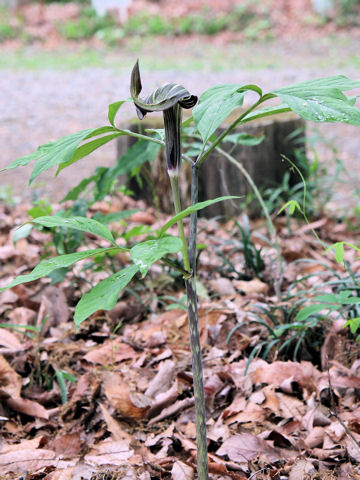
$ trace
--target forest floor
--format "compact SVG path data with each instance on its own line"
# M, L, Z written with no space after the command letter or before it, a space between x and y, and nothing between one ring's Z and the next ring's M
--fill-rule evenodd
M188 329L182 277L155 265L144 279L136 278L129 289L124 289L114 309L95 313L76 330L73 321L74 307L81 295L92 285L128 263L127 255L121 253L99 269L99 263L81 262L61 280L42 279L0 293L0 393L2 400L0 408L0 479L72 479L161 479L190 480L196 478L195 416ZM204 363L210 471L213 480L276 479L360 479L360 360L357 338L344 326L349 310L331 312L327 308L301 321L297 315L303 307L319 302L313 297L320 294L340 295L349 292L357 297L360 262L352 249L345 252L348 270L336 263L333 252L326 254L311 232L313 227L326 245L340 240L356 243L359 232L358 220L348 217L345 222L321 216L310 227L300 220L278 217L275 222L283 259L282 274L276 251L263 239L269 235L262 220L251 221L249 239L255 249L261 249L262 266L255 272L246 260L245 244L235 220L222 224L215 220L200 219L199 243L208 245L199 258L200 328ZM16 207L0 206L0 286L4 286L16 275L28 273L45 253L54 254L51 234L33 229L29 237L18 240L16 248L12 242L13 229L27 219L27 205L23 203ZM93 205L92 211L106 213L140 209L130 216L126 227L120 223L112 224L112 229L120 236L145 222L151 229L166 221L165 215L156 218L154 209L123 195ZM87 234L83 247L98 248L107 242Z

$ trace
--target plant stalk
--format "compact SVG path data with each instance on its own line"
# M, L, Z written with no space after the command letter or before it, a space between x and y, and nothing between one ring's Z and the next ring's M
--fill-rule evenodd
M181 206L179 186L179 177L177 172L175 173L170 171L169 176L172 189L174 205L175 210L175 214L181 213ZM187 272L190 272L190 266L188 252L188 248L186 239L184 231L183 222L181 218L177 223L178 226L179 236L182 242L182 254L183 258L184 268Z
M186 292L187 296L191 351L192 357L193 385L194 390L196 421L197 455L198 480L208 480L208 461L207 446L206 423L206 415L203 374L199 326L196 287L196 251L197 229L197 212L192 212L190 221L189 252L190 267L192 272L191 278L185 279ZM194 163L192 170L191 206L198 202L198 167Z

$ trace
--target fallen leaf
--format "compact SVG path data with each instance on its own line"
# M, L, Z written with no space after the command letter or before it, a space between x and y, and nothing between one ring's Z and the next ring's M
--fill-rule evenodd
M178 413L182 410L189 407L194 405L194 399L193 397L191 398L186 398L182 400L180 400L176 402L172 405L167 408L164 409L158 416L151 419L148 423L150 425L169 417Z
M220 456L227 456L232 461L240 463L244 463L253 460L259 456L261 456L262 461L269 462L275 462L284 457L284 454L282 450L273 447L258 437L247 433L242 433L234 435L224 442L222 446L215 452Z
M313 464L309 461L305 459L301 458L294 463L294 464L291 468L289 475L289 480L303 480L307 477L305 476L312 474L316 472L316 470Z
M110 403L119 413L125 417L131 418L139 420L145 418L152 402L150 398L142 394L135 392L131 392L128 385L120 379L116 379L114 384L111 379L115 380L113 375L112 377L108 378L105 385L105 395Z
M210 280L209 284L214 292L221 295L234 295L236 292L234 287L231 281L227 278L223 277L221 277L214 279Z
M179 394L179 389L177 380L175 381L169 390L165 392L158 394L155 398L148 412L148 418L152 418L159 414L163 409L174 403L177 398Z
M71 480L75 478L74 475L74 467L70 467L62 470L58 470L58 469L55 471L50 473L44 477L44 480Z
M297 383L303 388L309 391L316 391L318 382L321 376L320 372L309 362L303 362L299 363L295 362L289 362L276 361L270 364L264 364L250 374L253 382L256 384L260 384L264 383L270 385L272 385L276 388L280 387L283 381L290 378Z
M0 345L1 345L5 347L11 351L20 351L24 349L25 347L18 339L13 333L3 328L0 328Z
M320 447L324 444L323 443L325 432L323 427L314 427L310 432L306 439L305 440L305 444L307 448L311 449L316 447Z
M13 450L6 453L0 452L0 473L8 475L11 472L20 474L26 471L30 471L39 469L43 467L51 466L55 466L57 462L56 456L54 451L46 449L38 449L34 448L30 449L23 448L20 442L17 446L17 450Z
M67 434L57 436L55 439L50 440L47 446L50 449L54 451L56 455L62 458L69 458L74 457L80 455L81 452L85 445L85 443L81 440L80 433L65 433Z
M169 390L170 386L173 381L175 373L175 366L174 362L170 360L166 360L160 364L158 372L152 381L150 382L145 394L150 397L154 397L160 393L163 393Z
M128 440L129 442L132 440L132 436L123 429L118 421L117 421L111 416L109 412L106 408L102 403L100 403L100 407L105 421L107 425L108 430L111 432L113 440L116 441Z
M173 466L171 472L171 478L174 480L193 480L194 478L194 469L190 466L180 461L176 461Z
M152 225L154 224L156 220L154 216L149 213L145 212L136 212L128 219L132 222L148 225Z
M245 295L255 294L262 295L267 295L267 294L269 290L269 286L265 283L256 278L253 279L249 281L235 280L233 284L237 290L245 293Z
M84 358L88 362L97 364L106 365L117 363L121 362L121 361L135 358L137 355L135 351L132 347L121 341L120 339L106 341L101 347L97 347L92 350L85 355Z
M118 466L122 465L128 461L132 456L134 452L129 446L129 441L125 440L120 441L104 441L92 447L87 455L85 455L84 460L87 464L94 466L105 465L114 465Z

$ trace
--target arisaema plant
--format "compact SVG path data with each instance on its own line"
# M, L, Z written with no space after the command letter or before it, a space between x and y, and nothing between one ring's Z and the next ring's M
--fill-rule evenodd
M265 93L256 85L225 84L211 87L201 95L197 104L197 97L181 86L168 83L143 98L139 96L142 90L138 62L131 75L131 96L140 119L149 112L163 112L164 129L144 135L115 126L115 117L126 99L110 104L108 113L109 125L79 132L39 147L36 152L16 160L5 168L10 169L36 162L30 178L30 183L43 172L57 166L57 173L82 159L101 146L121 136L127 135L138 138L140 149L135 149L136 155L123 157L138 166L147 158L138 153L148 141L165 148L167 165L174 197L175 215L149 238L128 248L123 248L118 245L111 231L102 223L93 218L80 217L42 216L32 220L35 224L47 227L60 227L88 232L101 238L108 242L108 247L77 251L45 260L38 264L31 273L17 277L2 289L10 288L19 284L36 280L60 268L69 266L81 260L101 254L125 251L129 253L129 265L112 274L83 295L75 309L74 320L77 326L98 310L109 310L115 306L120 292L138 273L144 277L154 262L162 261L183 273L186 288L192 357L194 392L196 410L198 479L203 480L208 478L206 423L196 289L196 265L197 211L213 203L235 197L223 197L198 203L198 171L206 173L205 161L213 151L222 154L225 159L238 165L254 189L261 202L261 197L248 174L232 155L222 149L221 144L235 127L266 116L292 111L311 122L343 122L360 126L360 111L355 105L356 97L347 96L342 92L360 88L360 82L350 80L344 76L335 76L307 81ZM179 173L183 161L190 162L192 169L191 204L182 210L179 194ZM184 126L189 137L201 144L195 157L185 156L181 150L182 131ZM235 120L219 135L218 127L235 111ZM242 108L245 96L251 93L257 97L250 107ZM190 231L187 239L184 230L182 219L190 214ZM182 108L193 108L192 116L182 123ZM177 223L179 237L167 235L168 228ZM90 183L86 180L72 191L72 198ZM181 255L182 266L171 260L171 255ZM278 98L278 103L263 107L264 103ZM117 172L122 174L121 163Z

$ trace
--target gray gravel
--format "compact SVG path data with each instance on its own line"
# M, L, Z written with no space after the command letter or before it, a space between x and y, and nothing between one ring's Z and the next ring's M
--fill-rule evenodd
M71 133L84 129L107 124L107 107L109 103L129 97L129 73L115 73L109 69L88 69L68 72L56 71L18 72L2 70L0 75L0 169L16 158L33 152L38 145ZM330 75L329 72L289 68L281 71L270 69L250 72L238 71L223 73L179 72L175 71L161 72L143 72L143 84L148 91L166 81L172 81L181 83L194 93L199 94L207 88L218 83L258 83L265 91L314 77ZM45 195L52 200L58 200L70 188L78 183L80 179L93 171L97 165L112 165L116 159L115 142L95 152L91 157L82 160L72 167L64 170L54 181L54 171L47 172L30 188L26 187L32 166L1 173L0 185L11 185L15 193L23 198L31 198L34 194ZM360 139L357 127L331 124L321 127L321 131L330 137L338 137L337 144L339 155L347 167L355 171L360 149ZM130 105L126 105L119 118L124 119L133 117L134 113ZM358 73L354 70L342 72L352 78L358 78ZM340 198L350 198L348 194L339 192ZM328 158L323 150L324 159Z

